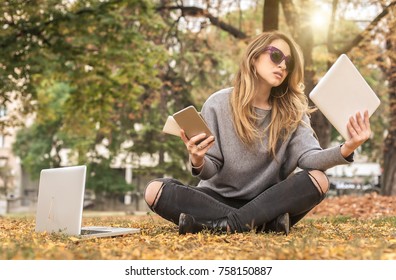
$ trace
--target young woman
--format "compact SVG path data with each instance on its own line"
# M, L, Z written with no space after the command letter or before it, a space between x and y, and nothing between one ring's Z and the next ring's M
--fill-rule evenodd
M146 188L145 199L151 209L162 217L179 225L179 234L196 233L205 230L222 232L271 231L289 233L289 229L324 199L325 195L329 188L329 183L324 171L333 166L353 162L353 151L369 138L371 133L368 113L349 118L348 128L351 138L342 145L327 149L321 148L310 125L308 102L303 90L303 60L301 52L293 40L281 32L268 32L257 36L248 46L235 79L234 87L221 90L210 96L205 103L201 112L214 136L206 138L204 133L188 139L181 130L181 137L189 153L192 174L201 179L197 187L188 186L174 179L164 178L151 181ZM297 167L301 170L295 173Z

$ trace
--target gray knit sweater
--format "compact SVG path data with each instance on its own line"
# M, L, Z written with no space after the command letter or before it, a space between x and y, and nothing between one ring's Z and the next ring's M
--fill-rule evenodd
M194 174L192 169L193 175L201 179L197 187L207 187L225 197L244 199L250 200L271 186L287 178L296 168L325 170L336 165L351 163L341 155L340 146L327 149L322 149L310 128L303 125L299 126L296 130L279 149L277 155L277 161L270 157L267 147L267 136L257 142L252 149L248 149L240 140L233 125L232 116L229 100L232 88L228 88L219 91L210 96L203 106L201 113L215 137L215 145L206 153L204 166L199 174ZM264 129L270 121L270 111L255 108L260 117L259 126ZM309 123L309 118L305 116L304 121Z

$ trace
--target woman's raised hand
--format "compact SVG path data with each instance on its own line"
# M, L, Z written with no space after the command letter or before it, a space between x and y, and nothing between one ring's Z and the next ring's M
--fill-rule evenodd
M341 148L341 152L344 157L347 157L367 140L370 138L371 132L369 117L368 111L366 110L363 117L360 113L357 113L355 117L350 117L347 127L351 137L349 140L347 140Z

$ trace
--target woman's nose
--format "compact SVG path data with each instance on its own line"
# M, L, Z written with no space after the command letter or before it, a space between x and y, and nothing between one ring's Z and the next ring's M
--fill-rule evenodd
M286 65L286 61L284 60L282 60L281 63L278 64L278 65L281 69L286 70L287 66Z

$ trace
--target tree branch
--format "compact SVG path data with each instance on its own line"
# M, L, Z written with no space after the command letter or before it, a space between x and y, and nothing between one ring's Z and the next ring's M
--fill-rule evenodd
M333 32L330 31L328 35L328 45L327 45L329 52L338 55L340 55L344 53L348 53L353 47L357 45L377 26L378 22L386 16L389 12L392 7L396 5L396 1L393 1L383 9L383 11L379 14L377 16L374 20L370 22L370 24L347 45L340 49L336 49L334 46L333 41ZM335 30L331 27L333 27L334 14L335 14L337 3L339 1L335 1L335 3L333 7L333 10L332 21L330 25L330 30Z
M218 18L212 15L208 10L200 8L193 6L186 6L178 5L176 6L161 6L157 7L156 11L167 10L179 10L183 16L195 17L199 18L200 17L209 19L212 25L216 26L223 30L227 32L236 38L240 39L244 39L248 37L248 35L239 29L231 25L226 23Z

